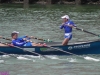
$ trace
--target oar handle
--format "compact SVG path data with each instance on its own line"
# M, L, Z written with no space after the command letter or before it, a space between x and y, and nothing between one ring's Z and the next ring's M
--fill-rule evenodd
M77 30L80 30L87 33L100 37L100 35L87 31L81 28L75 27Z

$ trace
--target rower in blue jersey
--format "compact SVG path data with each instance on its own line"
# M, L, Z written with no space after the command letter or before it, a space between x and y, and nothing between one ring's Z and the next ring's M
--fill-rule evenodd
M70 20L68 15L65 15L61 17L63 21L62 26L61 24L60 29L64 29L65 32L64 37L65 38L62 43L62 45L67 45L70 39L71 41L72 37L72 28L75 27L76 27L76 26L73 21Z
M12 44L15 46L44 46L46 44L42 44L38 43L38 44L30 42L29 39L31 37L25 36L18 38L18 33L20 32L14 31L11 33L12 40ZM27 39L28 39L28 40L27 41Z

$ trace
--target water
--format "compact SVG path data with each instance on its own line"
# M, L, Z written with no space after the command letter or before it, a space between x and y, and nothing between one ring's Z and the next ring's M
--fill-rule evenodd
M55 6L55 8L53 7L46 9L48 8L31 8L27 9L19 8L0 8L0 33L1 31L0 35L1 35L5 37L10 37L10 33L15 30L20 32L19 36L24 35L26 35L38 37L45 39L49 39L53 41L57 41L61 42L63 39L63 30L60 30L59 27L62 22L61 18L60 17L66 14L67 14L70 16L71 20L73 20L78 27L94 33L99 34L100 32L100 28L99 24L100 20L100 10L98 7L94 6L82 6L78 7L72 6ZM23 55L18 58L15 58L2 55L4 56L0 56L0 73L3 72L7 72L11 75L100 75L100 61L97 61L88 59L84 59L84 57L85 55L80 58L81 57L70 55L72 56L45 56L49 58L45 59L44 59L37 56L29 56L27 55L23 56ZM77 41L92 40L99 39L99 37L73 29L73 39L70 41ZM86 55L88 56L100 60L100 55ZM0 39L0 41L7 42L7 40ZM37 42L36 39L35 41Z
M10 75L37 75L35 74L40 75L45 75L43 74L48 75L88 75L86 74L91 75L89 74L94 75L99 75L100 73L100 63L98 62L87 60L73 56L61 56L63 57L59 56L48 56L48 59L40 59L38 56L37 58L33 56L23 56L23 57L31 59L32 60L22 59L17 59L9 57L2 56L2 60L3 60L0 64L0 70L3 71L9 71ZM53 58L55 57L55 59ZM95 58L97 58L96 56Z

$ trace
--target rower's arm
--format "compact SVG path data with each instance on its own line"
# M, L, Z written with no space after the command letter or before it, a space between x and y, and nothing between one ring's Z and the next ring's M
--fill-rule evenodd
M68 23L67 26L72 27L72 28L76 27L76 26L72 20L69 25Z
M66 25L73 28L75 28L77 26L71 25Z
M61 24L60 29L63 29L64 27L64 23L62 23L62 26Z
M22 36L17 39L20 40L22 42L23 42L30 39L28 36Z
M66 25L73 28L75 26L71 25Z
M27 42L22 42L12 41L12 44L16 46L22 46Z

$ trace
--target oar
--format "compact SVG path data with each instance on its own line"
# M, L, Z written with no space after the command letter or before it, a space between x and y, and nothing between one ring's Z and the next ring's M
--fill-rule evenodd
M47 57L38 53L31 51L27 50L17 46L12 46L19 49L20 49L24 51L31 52L29 53L35 54L41 56L45 58L47 58Z
M27 60L31 60L25 57L24 57L20 56L22 57L18 56L10 55L10 54L0 51L1 54L2 52L2 54L10 56L15 58L19 59L23 60L21 59Z
M81 28L75 27L77 30L80 30L87 33L100 37L100 35L90 32Z
M48 39L47 40L45 39L34 37L33 36L29 39L35 39L40 40L46 42L54 42ZM8 40L12 40L10 38L6 38L2 37L2 39Z
M87 60L100 61L99 59L96 59L88 56L84 57L70 52L62 50L62 49L57 48L49 46L46 46L46 47L56 50L69 54L74 55L78 57L79 57L83 58Z
M6 38L2 37L2 39L8 40L12 41L11 40L10 38Z
M7 55L12 57L17 58L16 56L12 55L9 54L4 52L0 51L0 53L3 53L1 54Z
M54 42L48 39L47 40L45 39L34 37L31 38L35 39L47 42Z

